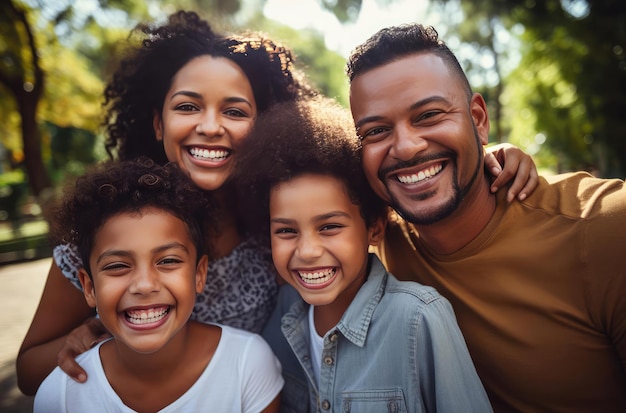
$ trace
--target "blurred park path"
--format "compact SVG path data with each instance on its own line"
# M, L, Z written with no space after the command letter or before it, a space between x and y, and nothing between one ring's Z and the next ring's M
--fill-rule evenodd
M32 413L33 398L25 396L19 391L16 384L15 369L15 359L22 341L30 324L40 298L51 262L51 257L33 261L0 265L0 302L4 310L0 313L0 412L13 413Z

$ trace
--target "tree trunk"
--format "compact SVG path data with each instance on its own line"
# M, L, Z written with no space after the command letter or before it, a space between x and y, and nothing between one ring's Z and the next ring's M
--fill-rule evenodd
M14 39L9 40L16 42L22 52L18 54L12 53L7 56L11 59L17 60L15 66L22 70L12 70L0 71L0 80L12 93L16 101L21 120L21 128L25 168L31 192L37 199L47 221L50 217L48 210L52 186L50 178L44 164L42 154L42 139L37 120L37 108L44 89L45 74L39 63L39 54L32 29L28 21L25 11L10 1L2 4L3 13L17 27L12 33L25 33L25 37L19 35ZM32 77L27 76L27 72L32 73Z

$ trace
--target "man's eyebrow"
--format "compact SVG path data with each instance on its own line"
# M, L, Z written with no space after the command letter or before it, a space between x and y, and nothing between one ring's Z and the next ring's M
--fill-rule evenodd
M382 116L375 115L373 116L366 117L362 119L361 119L357 122L356 122L355 126L358 133L358 130L362 125L370 122L374 122L379 120L382 119Z
M410 110L413 110L425 105L436 102L441 103L450 103L447 99L442 96L435 95L418 101L414 103L410 106Z

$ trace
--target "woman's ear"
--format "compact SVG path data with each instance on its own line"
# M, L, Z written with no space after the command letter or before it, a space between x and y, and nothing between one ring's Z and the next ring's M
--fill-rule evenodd
M196 291L199 294L203 292L206 282L207 273L208 265L208 257L205 253L200 259L197 266L196 271L195 279Z
M83 288L84 295L87 302L90 307L95 308L97 307L96 303L96 299L95 288L92 280L85 269L81 268L78 273L78 277L81 284Z
M369 245L373 246L377 246L382 240L384 236L386 223L387 221L384 217L380 217L368 228L368 239Z
M155 110L153 114L153 128L156 138L159 142L163 140L163 124L162 119L160 114Z

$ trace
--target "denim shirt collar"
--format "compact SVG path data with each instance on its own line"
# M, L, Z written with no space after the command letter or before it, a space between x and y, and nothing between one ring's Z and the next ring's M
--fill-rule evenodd
M376 255L369 253L370 266L369 275L337 325L337 329L349 340L354 344L360 347L364 346L367 334L375 309L384 295L385 286L387 281L387 274L383 265Z
M388 275L382 263L375 254L369 253L369 276L362 286L335 328L330 330L327 335L336 330L340 331L346 338L359 347L363 347L365 342L368 330L376 307L383 297ZM290 309L282 318L283 332L288 335L294 334L299 328L303 328L308 336L307 310L310 305L301 299L292 305Z

